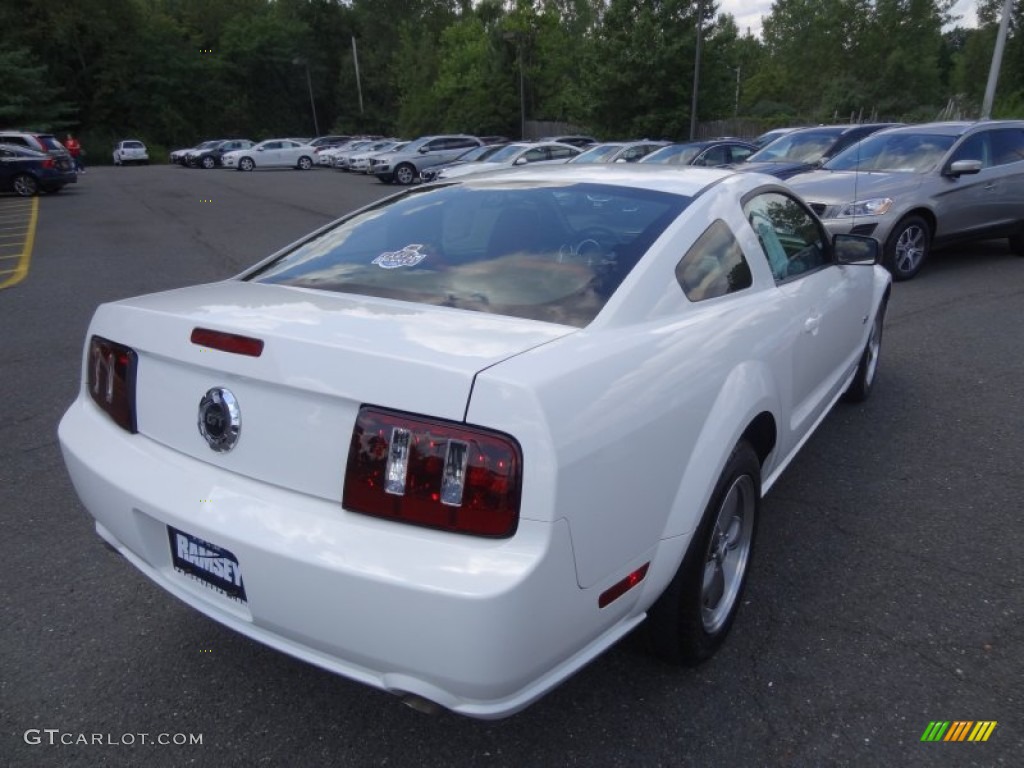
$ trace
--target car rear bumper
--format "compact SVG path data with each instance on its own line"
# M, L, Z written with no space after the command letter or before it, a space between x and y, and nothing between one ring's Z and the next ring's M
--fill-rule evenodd
M116 427L88 398L79 398L64 416L58 432L65 461L78 495L96 520L97 533L153 581L204 614L264 644L341 675L393 693L420 697L466 715L485 718L501 717L522 709L622 637L640 621L625 608L598 611L596 593L578 588L568 526L564 519L552 524L523 520L513 538L493 540L426 530L347 512L339 505L223 471ZM168 525L231 552L238 560L246 601L232 599L173 567Z

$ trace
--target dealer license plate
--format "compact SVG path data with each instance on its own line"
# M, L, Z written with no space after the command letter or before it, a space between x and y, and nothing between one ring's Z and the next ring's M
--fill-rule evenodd
M173 565L176 570L187 575L227 597L243 602L247 599L238 560L233 553L204 540L168 526L168 531Z

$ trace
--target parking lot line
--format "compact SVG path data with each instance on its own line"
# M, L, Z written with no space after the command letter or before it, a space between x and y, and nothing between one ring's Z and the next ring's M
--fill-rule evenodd
M7 203L0 200L0 289L14 286L27 276L33 248L38 214L38 197L34 197L28 202Z

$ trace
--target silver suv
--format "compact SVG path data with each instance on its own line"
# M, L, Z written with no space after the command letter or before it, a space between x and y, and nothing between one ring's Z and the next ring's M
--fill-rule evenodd
M899 127L878 132L840 153L819 170L794 176L789 183L813 208L832 233L849 233L873 236L883 245L883 261L896 280L909 280L923 267L932 246L961 241L1008 237L1012 251L1024 256L1024 120L952 122Z
M479 138L467 135L442 135L422 137L411 142L401 151L381 156L378 162L373 165L372 173L382 182L389 183L393 181L405 185L412 184L424 169L452 161L468 149L484 145Z

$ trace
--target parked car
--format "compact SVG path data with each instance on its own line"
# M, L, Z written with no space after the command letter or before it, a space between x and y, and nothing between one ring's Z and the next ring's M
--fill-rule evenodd
M222 156L228 152L251 149L256 144L249 139L233 139L216 142L211 146L196 149L187 153L185 162L189 167L211 169L222 166Z
M771 174L782 179L787 179L800 173L817 168L843 150L873 133L897 124L889 123L870 123L866 124L823 126L795 130L785 134L747 158L746 162L733 166L738 170Z
M354 172L366 174L369 170L371 160L375 157L387 152L398 151L405 146L408 142L395 140L384 140L386 141L376 142L369 148L356 151L351 156L348 165L348 170Z
M364 137L353 137L346 141L338 143L322 145L316 147L316 164L332 167L334 159L338 154L370 140Z
M113 162L115 166L131 164L149 164L149 158L147 148L143 142L136 140L121 140L115 147L113 151Z
M269 139L244 150L235 150L224 154L221 158L222 165L227 168L234 168L240 171L252 171L257 168L287 167L308 170L312 168L316 150L308 144L303 144L291 139Z
M368 151L375 147L383 148L387 143L383 141L374 139L365 139L348 144L343 148L339 148L334 154L332 158L332 165L335 170L348 171L352 155L359 152Z
M20 146L54 156L70 155L65 147L53 134L27 131L3 130L0 134L0 143L8 145Z
M425 182L431 181L437 178L438 174L449 168L457 167L463 164L483 162L508 144L484 144L486 145L472 147L466 150L452 161L442 164L423 169L420 174L421 180Z
M711 167L720 167L744 161L758 149L752 144L738 140L708 140L675 144L671 144L654 151L640 159L639 163L652 164Z
M668 145L667 141L660 141L640 140L642 141L618 142L609 142L595 145L585 150L569 162L576 164L605 163L634 163L652 152Z
M438 179L449 179L476 173L507 169L535 163L544 164L562 164L580 154L581 150L571 145L552 142L522 142L505 145L483 161L462 164L442 170L434 177Z
M536 140L542 142L553 142L572 145L582 149L588 148L598 143L598 140L592 136L571 134L573 135L561 135L544 137Z
M20 145L0 143L0 190L12 192L18 196L27 197L36 195L41 191L49 193L59 192L66 184L77 183L77 173L69 154L55 156Z
M169 163L185 166L187 162L187 157L189 153L207 149L214 147L224 141L224 139L216 139L203 141L193 147L183 148L174 150L169 153Z
M439 705L475 717L500 717L524 708L642 624L659 656L687 665L708 659L722 643L742 602L762 499L844 391L854 400L869 396L876 378L890 276L874 263L880 249L874 239L828 233L803 201L768 176L697 168L674 172L640 166L582 167L570 164L483 174L405 192L343 217L230 280L102 305L85 335L81 390L58 428L67 469L103 540L170 594L251 639L426 707Z
M827 162L820 171L795 176L790 183L813 207L831 232L850 232L873 236L883 243L884 262L896 281L910 279L921 269L934 245L1007 236L1013 251L1024 256L1024 121L980 121L925 124L895 128L875 134Z
M372 173L381 181L387 183L395 182L404 185L412 184L424 169L452 161L469 148L480 146L484 143L477 137L465 135L425 136L411 142L400 152L384 156L373 166Z

